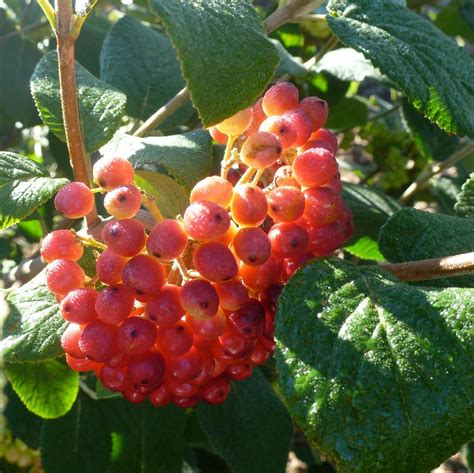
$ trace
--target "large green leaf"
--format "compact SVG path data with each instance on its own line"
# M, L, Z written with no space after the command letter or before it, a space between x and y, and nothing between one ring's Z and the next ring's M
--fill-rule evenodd
M269 473L284 472L293 435L292 424L287 411L273 391L272 387L259 370L256 368L252 377L244 381L233 383L231 392L225 402L219 406L214 406L206 404L199 404L197 411L199 421L202 427L216 451L228 464L234 473Z
M292 415L321 453L336 464L340 473L380 472L387 473L416 473L427 472L436 467L474 436L474 376L474 289L424 289L399 282L396 278L373 267L358 268L345 261L335 259L307 265L288 282L280 298L277 320L277 367L279 371L281 391Z
M474 60L450 38L446 36L429 21L410 10L390 0L362 0L355 2L344 0L332 0L328 7L331 14L328 18L329 26L342 42L362 53L376 67L394 83L425 116L447 132L474 137L474 87L471 80L474 75Z
M472 23L472 11L474 3L470 0L453 0L444 6L436 17L435 24L445 33L452 36L461 36L471 42L474 42L474 26L469 25L469 18ZM463 14L466 8L470 8L471 10L468 14L469 16L465 19Z
M457 198L457 201L455 205L455 211L457 215L464 217L470 217L474 218L474 172L469 177L467 181L463 185L461 191Z
M6 152L0 152L0 229L4 229L24 219L42 205L56 193L59 189L68 183L68 179L58 178L52 178L32 161L27 158L14 153Z
M13 388L21 400L30 411L39 416L46 419L52 419L63 416L70 410L77 396L79 385L79 373L72 370L65 364L57 360L47 360L40 362L16 363L7 363L5 367L7 376Z
M45 421L41 433L41 455L43 468L49 473L103 473L107 471L111 452L111 435L109 430L104 427L100 402L91 400L88 396L81 394L77 398L71 410L64 416L58 419Z
M206 127L213 125L251 105L264 90L271 78L279 60L275 47L265 36L259 19L249 0L152 0L151 4L162 20L178 52L178 56L194 104Z
M76 70L77 92L86 148L87 151L95 151L101 146L108 142L118 128L122 117L125 111L126 96L111 86L95 77L76 61ZM42 120L59 139L65 142L65 134L60 99L60 93L57 56L55 52L49 52L38 63L31 79L31 91Z
M395 262L402 262L449 256L474 251L474 220L438 214L411 209L403 209L390 218L382 228L379 237L379 244L382 254L389 260ZM466 275L429 282L433 285L453 285L474 287L474 275Z
M37 116L29 90L29 81L34 68L41 55L35 46L20 35L14 34L16 25L7 18L5 9L0 9L0 62L2 69L0 76L0 128L11 126L17 121L21 122L26 126L31 126Z
M370 236L374 239L378 238L378 233L381 226L385 223L387 219L401 208L400 204L390 197L375 189L368 187L344 182L343 187L343 196L345 203L352 209L356 231L356 237Z
M9 312L4 321L2 339L0 343L0 352L6 362L19 363L31 361L39 361L51 359L61 356L63 352L60 343L60 338L67 325L60 315L59 308L54 295L50 293L45 283L45 273L43 272L28 283L10 293L7 298Z
M144 25L136 19L132 17L125 16L115 24L108 34L101 53L101 78L127 95L127 114L136 118L145 119L166 103L184 87L185 82L181 74L180 64L176 56L176 51L167 37L162 33ZM191 107L181 108L177 115L183 120L189 117L192 112ZM172 116L175 121L177 116Z
M209 134L201 129L184 134L160 137L139 138L128 135L118 135L101 150L104 155L119 155L131 160L135 169L167 173L177 180L183 186L190 190L197 181L209 175L213 165L212 144Z
M325 126L328 128L336 130L348 130L357 126L362 126L366 124L368 119L368 109L366 104L360 100L353 97L349 98L345 97L338 102L335 106L330 109L328 119Z

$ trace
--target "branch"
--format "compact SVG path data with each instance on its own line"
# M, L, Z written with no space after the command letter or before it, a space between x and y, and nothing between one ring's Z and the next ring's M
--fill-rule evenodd
M323 3L323 0L286 0L280 1L280 5L264 22L265 30L269 33L273 31L282 25L303 16L317 8Z
M73 169L74 179L84 183L90 187L91 183L91 164L90 157L85 153L84 141L77 98L74 54L75 38L72 33L74 18L72 6L72 0L56 0L56 17L57 27L56 32L61 101L64 126L70 161ZM98 219L95 206L86 218L88 226L93 226Z
M407 282L428 280L469 274L474 272L474 252L470 252L453 256L402 263L394 264L382 264L378 266L384 270L392 273L402 280Z

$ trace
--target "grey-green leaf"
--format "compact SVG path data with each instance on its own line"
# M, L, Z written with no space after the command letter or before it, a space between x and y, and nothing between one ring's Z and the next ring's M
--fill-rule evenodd
M288 50L284 47L280 41L271 38L271 42L275 45L280 58L280 63L277 68L275 72L275 77L279 78L282 76L287 74L292 77L303 77L308 74L308 70L304 66L301 58L297 57L291 55Z
M112 27L105 40L101 54L101 79L127 95L127 114L135 118L142 119L147 118L159 108L166 103L184 87L185 82L182 76L179 62L176 56L176 51L167 37L162 33L144 25L133 17L125 16ZM192 113L191 107L185 107L173 116L173 120L189 118Z
M68 179L58 178L51 178L39 167L34 162L27 158L17 154L8 152L0 152L0 229L4 229L24 219L47 201L62 187L68 183Z
M63 416L70 410L77 396L79 385L79 373L71 370L66 364L56 360L47 360L40 362L16 363L7 363L5 367L7 376L13 388L21 400L30 411L39 416L46 419L52 419Z
M342 42L360 52L376 67L391 80L394 85L405 94L417 109L446 132L474 137L474 88L472 84L474 73L474 60L450 38L437 29L431 22L408 9L390 0L363 0L355 2L344 0L333 0L327 5L331 15L327 17L329 26Z
M463 217L469 217L474 218L474 173L472 173L467 180L463 185L460 193L457 198L457 201L454 208L457 215Z
M9 311L4 321L2 338L0 342L0 352L6 362L17 363L48 360L61 356L63 352L60 343L60 338L67 325L60 315L59 308L54 295L50 293L45 283L45 275L44 271L23 286L10 293L7 298L8 307Z
M200 424L216 451L228 464L234 473L273 473L284 472L293 435L293 427L288 413L268 382L259 370L255 369L252 377L244 381L233 383L231 392L225 402L219 406L208 405L203 403L198 405L197 412Z
M417 473L431 471L474 436L474 379L471 375L474 369L474 289L430 289L407 285L373 267L358 268L343 260L336 259L308 264L288 282L280 298L277 320L277 366L280 376L281 392L293 417L321 453L336 465L339 473L381 472L388 473Z
M431 213L413 209L403 209L390 218L382 228L379 237L380 250L387 260L394 262L405 262L454 255L474 251L474 220L457 217ZM450 285L474 287L474 275L468 275L442 279L429 283L433 285Z
M101 150L104 155L113 155L117 153L131 161L135 169L166 173L170 175L190 191L196 182L209 175L213 165L212 146L210 135L201 129L192 132L169 136L140 138L127 135L118 135Z
M76 61L76 75L78 100L83 128L86 150L91 152L108 142L118 128L125 111L126 96L108 84L96 78ZM61 106L57 56L55 52L49 52L38 63L31 79L31 90L38 110L43 121L58 138L65 142L65 136Z
M206 127L213 125L251 105L264 90L271 79L279 60L275 47L266 37L257 14L249 0L152 0L151 4L162 20L178 52L178 56L193 102Z

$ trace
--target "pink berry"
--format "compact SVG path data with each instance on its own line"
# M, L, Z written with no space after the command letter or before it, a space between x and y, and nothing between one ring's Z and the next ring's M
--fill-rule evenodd
M96 270L98 278L105 284L112 285L120 283L122 280L122 272L124 267L128 260L128 258L119 255L108 249L101 253L96 262Z
M228 207L232 198L233 187L229 181L219 176L210 176L203 179L196 184L192 190L190 196L190 202L192 203L200 201L206 201L213 202L224 208Z
M151 231L146 244L148 253L163 261L170 261L180 256L184 251L188 243L188 237L182 225L177 220L164 220L158 223Z
M141 252L145 246L146 240L146 235L144 226L137 220L131 219L115 221L108 222L104 227L102 234L103 240L110 250L121 256L130 257L134 256Z
M92 211L94 204L94 195L88 186L81 182L71 182L59 190L54 200L54 204L57 211L61 213L66 217L70 219L75 219L83 217L87 215Z
M343 227L337 222L334 222L328 225L310 227L308 230L309 240L308 249L316 256L328 256L343 246L345 239L345 232Z
M173 285L164 285L160 292L148 301L145 313L148 319L160 326L173 326L185 315L185 309L181 306L180 297L181 287Z
M180 296L180 301L183 308L194 317L201 319L211 318L215 316L217 312L219 304L219 298L216 290L208 281L197 279L193 279L193 280L186 282L181 289Z
M275 163L280 158L282 151L282 146L279 138L272 133L260 131L248 137L242 146L240 155L243 162L250 167L259 169L263 169L268 167Z
M112 216L119 219L126 219L133 218L139 210L141 206L141 194L137 187L132 185L127 185L114 188L105 195L104 202L104 206L107 212Z
M295 108L298 106L299 94L298 90L295 85L289 82L279 82L268 89L263 98L262 108L267 116L281 115L287 111Z
M272 249L275 255L284 258L294 258L303 254L304 254L308 245L308 234L305 229L293 222L287 222L274 225L271 229L268 236L271 243Z
M159 327L157 334L157 346L160 351L165 357L170 358L181 356L188 352L192 346L193 340L193 334L187 323L184 321L180 321L172 327Z
M116 187L129 185L133 184L134 176L134 171L130 162L126 159L115 157L103 157L97 161L93 167L93 177L95 182L104 189L109 190Z
M83 252L83 248L80 242L70 230L56 230L47 235L43 240L41 246L41 255L44 260L49 263L58 259L67 259L75 261L79 260L82 256Z
M247 129L251 122L252 118L252 108L247 108L238 112L234 115L226 119L217 125L216 126L217 130L226 135L231 136L237 136L243 133Z
M193 253L193 263L196 270L205 278L211 281L218 282L232 279L238 274L238 267L234 256L227 246L218 242L205 242Z
M69 322L83 325L93 321L98 317L95 308L96 300L98 296L98 292L92 288L79 288L70 291L62 301L60 307L62 317Z
M132 289L122 284L105 287L99 294L95 303L95 308L99 318L105 322L113 325L117 325L127 319L134 307L134 293Z
M318 140L326 143L330 147L330 151L332 151L334 155L336 154L339 146L338 141L336 136L333 132L329 130L324 128L320 128L311 134L309 140Z
M260 126L259 131L274 133L280 140L283 150L294 147L297 141L297 131L295 127L294 121L287 116L283 115L274 115L267 118Z
M338 164L333 154L326 149L322 148L312 148L297 156L293 164L293 174L300 184L305 187L312 187L323 186L332 181L338 172Z
M245 226L257 226L261 225L267 216L268 204L264 193L260 188L252 184L245 184L239 186L234 189L234 195L231 204L231 213L234 220L239 224Z
M86 325L82 332L79 343L80 348L88 358L94 361L101 362L107 361L117 355L119 351L117 340L117 329L115 326L107 324L101 320L96 320Z
M85 278L85 274L81 267L74 261L66 259L58 259L49 264L46 271L46 280L49 290L56 295L65 295L74 289L84 286Z
M233 279L231 280L213 284L219 296L220 304L223 309L230 311L234 311L243 307L249 298L248 292L239 279Z
M325 225L335 222L341 214L344 205L341 195L326 187L313 187L304 191L305 199L305 205L304 216L311 222L317 225Z
M281 186L271 191L267 194L268 208L268 215L276 222L287 222L296 220L303 214L305 206L305 199L303 193L297 188L290 186Z
M292 124L296 132L296 140L294 146L299 147L305 144L309 138L311 134L312 130L312 123L306 113L299 109L287 111L283 116Z
M69 323L61 338L61 344L65 352L71 356L75 358L80 359L85 358L85 354L82 351L79 346L79 342L82 332L82 328L79 324Z
M310 118L313 127L313 131L317 131L319 129L324 126L328 116L328 106L327 102L317 97L307 97L300 102L298 106L299 109L306 113L306 115Z
M159 352L152 352L132 358L128 365L128 376L136 393L148 394L155 390L163 383L165 372L166 363L164 358Z
M239 230L234 238L233 244L236 255L246 264L252 266L258 266L267 261L271 253L271 246L270 241L266 233L261 228L255 227L247 227Z
M245 129L245 134L247 137L252 135L258 131L261 124L267 117L263 109L262 105L263 101L263 97L258 99L252 107L252 119L250 124L246 130Z
M230 225L230 219L226 210L217 203L206 201L192 203L186 210L183 218L186 232L194 239L204 241L218 238L226 233Z
M165 280L163 268L156 258L146 255L138 255L126 263L123 272L123 280L124 284L130 287L134 292L136 299L142 302L146 302L159 292L164 284Z
M149 320L135 316L127 319L118 327L118 343L120 350L128 355L138 355L143 354L151 350L156 341L157 333L156 325Z

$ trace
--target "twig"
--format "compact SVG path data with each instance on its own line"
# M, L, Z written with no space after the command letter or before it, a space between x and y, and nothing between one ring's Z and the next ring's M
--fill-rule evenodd
M57 30L56 29L56 14L53 8L49 2L48 0L37 0L39 5L43 11L49 22L53 31Z
M445 161L434 164L431 165L428 169L421 172L416 181L407 188L400 198L400 202L404 203L410 200L416 192L417 192L435 175L451 167L459 161L467 156L474 151L474 143L470 143L455 152L450 158Z
M84 391L91 399L96 400L98 399L96 392L93 391L84 381L80 379L79 381L79 385L83 392Z
M420 281L448 277L464 275L474 272L474 252L470 252L453 256L394 264L380 264L379 267L384 270L394 274L403 281Z
M307 70L315 66L321 59L325 54L332 50L338 45L339 41L336 36L332 36L323 46L318 52L318 53L303 64L303 65Z
M305 15L311 11L319 7L323 2L323 0L286 0L285 3L281 4L270 16L265 19L264 24L265 30L269 33L273 31L282 25L288 22L293 21L298 18Z
M83 182L90 187L91 183L91 166L90 157L86 154L77 98L74 51L75 39L71 32L73 25L73 18L72 0L56 0L56 18L57 26L56 33L61 99L61 103L66 139L75 181ZM93 209L86 217L88 226L93 226L98 220L95 204Z
M12 31L2 36L0 36L0 43L12 37L19 36L38 30L47 25L48 25L48 21L44 20L41 21L33 24L32 24L23 28Z
M186 266L182 257L179 257L174 260L175 264L179 271L181 275L184 282L185 282L191 279L191 277Z
M230 169L232 160L231 159L231 154L232 148L235 142L236 138L232 136L228 136L224 155L221 164L221 177L225 178L226 180L227 176L229 169Z
M148 210L153 216L156 220L157 222L161 222L165 219L164 218L159 208L156 203L156 198L146 195L148 194L142 193L142 203Z

